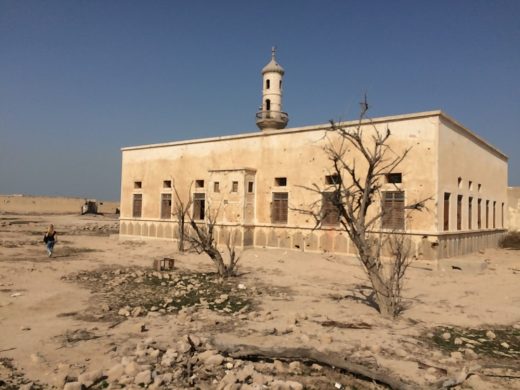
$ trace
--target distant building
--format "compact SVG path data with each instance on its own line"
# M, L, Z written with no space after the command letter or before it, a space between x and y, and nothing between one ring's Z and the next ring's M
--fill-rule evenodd
M217 242L224 244L233 230L238 246L253 247L287 248L304 251L326 251L342 253L355 253L355 248L339 225L333 220L318 230L313 230L314 221L292 209L304 207L316 200L316 194L303 188L315 184L324 190L331 181L331 165L323 150L329 139L334 140L329 124L285 129L290 117L282 110L283 68L277 63L273 52L272 60L263 68L262 106L255 118L260 131L238 135L123 148L120 235L177 240L176 218L172 213L175 200L174 189L186 200L189 194L193 200L191 212L195 219L203 221L209 209L219 210ZM383 186L381 206L389 209L388 216L382 223L382 230L401 230L412 238L416 258L433 259L459 255L496 245L507 226L507 180L508 158L500 151L441 111L417 113L376 118L363 122L363 126L375 126L381 130L391 129L390 145L397 154L412 146L407 157ZM404 210L404 204L432 196L427 211L410 215ZM358 121L342 122L343 127L356 126ZM328 195L325 191L322 196L325 208Z

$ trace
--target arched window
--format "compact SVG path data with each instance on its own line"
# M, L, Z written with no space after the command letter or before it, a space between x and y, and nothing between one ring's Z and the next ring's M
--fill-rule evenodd
M266 99L265 104L267 112L268 111L269 111L271 107L270 108L271 103L270 99Z
M270 89L270 81L268 78L266 81L266 89Z
M279 89L283 88L282 87L282 80L280 80L279 83Z

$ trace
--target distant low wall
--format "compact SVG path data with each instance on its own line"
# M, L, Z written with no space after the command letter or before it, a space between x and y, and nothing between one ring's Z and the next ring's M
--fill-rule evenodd
M0 213L31 214L80 214L82 205L85 203L85 198L57 197L14 195L0 195ZM119 206L119 202L107 201L97 201L99 213L115 213Z
M509 230L515 230L520 231L520 187L508 187L508 214Z

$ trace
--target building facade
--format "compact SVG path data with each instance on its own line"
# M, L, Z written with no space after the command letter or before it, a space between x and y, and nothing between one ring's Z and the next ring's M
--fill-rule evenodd
M202 223L210 213L217 214L217 242L224 245L232 235L235 245L243 247L285 248L304 251L324 251L355 254L355 249L346 234L335 220L328 221L319 229L314 229L315 220L299 211L321 201L322 207L327 205L327 190L334 181L331 163L324 150L325 146L339 141L329 124L285 129L290 117L282 109L282 91L284 70L276 61L273 50L272 60L263 69L262 106L256 117L259 132L238 135L122 148L122 165L120 236L178 240L177 220L174 210L177 194L183 201L192 200L191 216ZM389 147L398 154L410 149L404 161L386 178L382 188L382 200L372 206L375 213L379 207L388 207L392 210L382 222L381 229L401 232L411 238L416 258L435 259L464 254L496 245L507 227L507 156L441 111L433 111L377 118L360 122L363 129L390 130ZM427 198L427 211L409 214L404 205ZM346 128L358 126L359 120L339 124ZM321 195L304 187L324 189ZM351 161L357 158L353 151Z

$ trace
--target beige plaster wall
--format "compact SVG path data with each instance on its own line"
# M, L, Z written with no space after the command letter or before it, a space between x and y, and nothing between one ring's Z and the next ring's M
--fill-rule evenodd
M123 159L121 218L132 218L132 193L143 193L143 207L142 220L160 220L160 194L165 191L160 184L165 180L172 180L180 195L186 199L192 180L205 180L206 192L212 196L213 188L210 170L229 170L241 168L256 169L254 199L255 210L253 223L257 226L271 226L271 204L273 192L288 192L290 208L306 208L316 200L316 194L300 187L316 184L325 189L325 176L331 173L331 165L322 148L330 141L335 142L335 136L321 128L264 132L248 136L201 142L185 143L138 149L123 150ZM436 157L435 149L438 120L434 114L426 117L409 118L388 122L377 122L373 124L383 132L387 126L391 129L389 159L394 152L401 153L407 148L411 148L408 156L397 170L403 174L403 183L398 186L406 191L406 202L412 202L431 196L435 187ZM241 197L245 192L246 181L240 178L238 171L230 171L225 179L219 179L222 192L218 197L219 201L227 201L228 205L220 205L227 222L234 222L225 209L237 201L225 186L230 186L232 180L239 180ZM407 219L407 230L435 232L435 221L431 213L424 213ZM313 227L314 220L295 211L289 211L288 223L282 226L294 228ZM287 177L287 187L275 187L275 177ZM361 167L362 159L353 153L349 158ZM142 181L142 189L134 189L134 181ZM386 190L395 190L395 185L385 185ZM367 131L371 125L366 125Z
M457 232L457 196L462 195L462 232L493 230L493 202L496 202L495 230L502 230L507 227L507 157L498 152L484 141L470 133L459 125L442 118L439 130L439 185L437 191L437 224L439 231L443 232L443 201L445 192L451 193L450 206L450 228L447 234ZM469 228L469 197L473 197L472 216L472 226ZM478 229L477 219L478 215L478 199L482 199L481 204L481 229ZM485 209L487 200L489 200L489 224L486 230ZM504 210L502 215L502 206Z
M327 131L327 125L293 129L266 131L236 136L153 145L123 149L123 161L121 211L121 236L139 235L154 238L177 239L175 219L160 219L160 193L173 190L161 188L163 180L171 180L182 198L187 199L194 180L204 180L205 188L196 190L205 192L207 203L212 209L219 209L217 240L223 245L233 228L235 232L235 239L244 246L278 247L314 251L330 251L355 254L355 248L339 227L329 227L313 232L314 219L292 209L307 209L321 196L303 188L316 185L322 190L326 188L325 176L333 173L323 147L338 140L335 134ZM412 240L414 255L418 258L432 259L469 253L486 247L495 246L503 233L500 211L505 198L507 171L507 158L498 151L440 112L431 112L373 119L362 126L368 139L371 130L390 131L388 158L408 152L404 161L393 171L402 173L402 184L383 184L382 191L404 190L406 204L429 198L426 211L406 215L406 232ZM456 225L455 212L457 192L463 194L467 203L468 193L475 197L473 221L476 227L476 204L478 196L497 202L497 229L454 231ZM289 215L287 224L271 223L271 203L274 192L287 192L289 196ZM453 193L450 232L443 232L443 192ZM132 218L132 196L135 192L143 195L142 218ZM363 159L350 149L346 159L362 170ZM275 177L287 177L287 186L278 188L275 184ZM232 181L238 181L239 186L237 194L230 191ZM213 181L219 181L221 193L213 193ZM246 193L249 180L254 182L254 193ZM369 216L378 211L380 202L376 200ZM464 184L473 181L473 189L464 189ZM142 181L142 188L134 189L135 181ZM457 177L462 177L462 187L458 188ZM357 122L348 122L344 126L355 126ZM481 192L476 191L481 183Z
M0 213L32 214L69 213L75 213L80 214L82 205L84 204L85 198L58 197L7 195L0 195ZM103 213L114 213L119 206L119 202L103 201L98 201L98 212Z
M507 189L508 199L508 210L509 226L509 230L516 231L520 230L520 187L510 187Z

